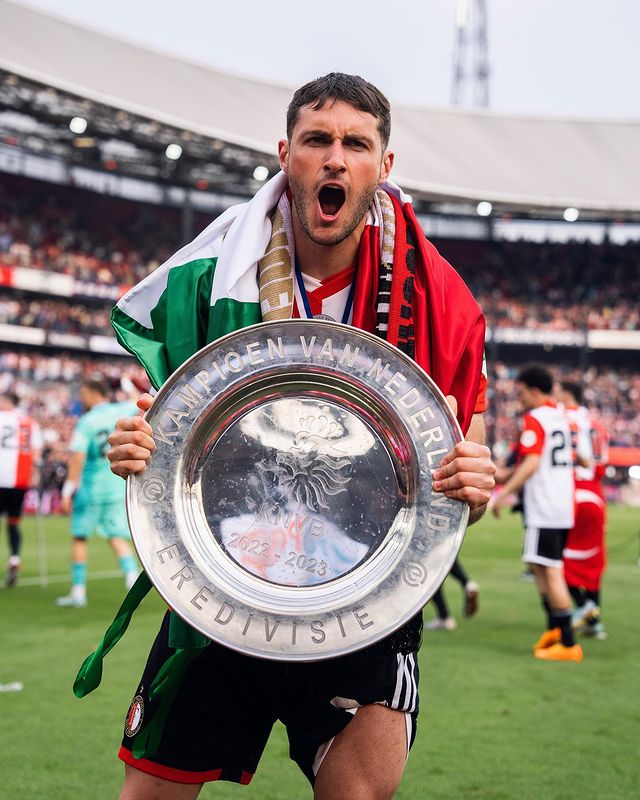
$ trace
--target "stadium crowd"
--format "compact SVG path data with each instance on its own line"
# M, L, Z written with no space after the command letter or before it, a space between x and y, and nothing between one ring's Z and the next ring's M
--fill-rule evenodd
M635 300L640 294L640 242L621 245L571 242L567 244L497 241L490 242L434 239L444 256L461 272L482 307L490 327L566 330L605 329L640 330L640 306ZM179 245L181 222L179 210L147 205L67 187L41 183L15 176L4 176L0 189L0 268L20 266L67 274L82 282L124 287L133 285L159 266ZM53 305L23 298L18 307L3 310L18 321L40 314L60 327L55 329L101 334L109 331L104 311L81 308L70 313L61 302ZM205 214L194 215L195 230L202 230L211 219Z
M551 243L512 242L508 241L478 242L450 241L438 241L439 249L463 276L483 309L490 327L548 328L558 330L603 329L636 330L640 329L640 304L636 301L640 294L640 243L634 242L621 246L608 243L594 244L589 242Z
M0 324L11 324L39 328L64 333L114 335L109 320L109 306L91 307L75 302L71 304L65 301L39 297L34 299L33 295L22 292L0 292Z
M141 280L174 252L181 227L180 213L177 209L147 205L70 187L47 184L17 176L4 175L0 187L0 266L20 266L72 275L77 280L96 284L129 286ZM195 224L204 227L210 220L202 215L195 215Z

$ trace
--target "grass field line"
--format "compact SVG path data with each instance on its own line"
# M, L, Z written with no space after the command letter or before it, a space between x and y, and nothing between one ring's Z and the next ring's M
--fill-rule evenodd
M69 573L64 574L50 575L45 578L36 576L30 577L20 578L18 582L18 587L36 586L41 585L67 583L71 582ZM122 577L122 572L119 570L109 570L105 571L97 571L89 574L87 579L89 583L96 580L101 580ZM6 589L6 586L0 584L0 589Z

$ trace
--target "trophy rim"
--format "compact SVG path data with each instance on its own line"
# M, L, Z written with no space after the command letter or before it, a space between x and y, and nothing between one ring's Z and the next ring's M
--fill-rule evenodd
M391 635L416 615L426 604L437 588L426 597L418 595L416 600L408 604L398 622L372 639L365 637L356 641L342 642L340 648L333 652L318 654L284 652L254 647L219 635L196 614L186 615L175 607L175 596L167 582L157 580L152 554L141 545L145 537L138 532L138 522L135 518L135 508L145 472L127 478L126 508L135 549L157 592L184 621L209 639L244 655L275 661L302 662L333 659L364 649ZM375 335L352 326L326 320L287 319L246 326L223 336L206 345L181 364L160 387L154 399L154 404L144 417L153 419L157 410L194 365L231 342L245 336L271 329L304 326L307 330L319 325L326 331L344 332L345 336L357 337L361 343L369 343L377 353L386 352L414 373L436 402L440 413L447 424L454 443L464 439L458 422L443 393L424 369L399 348ZM355 580L354 575L370 573L378 560L386 553L387 562L393 559L389 552L390 529L381 545L372 556L346 574L340 576L327 583L306 587L269 584L271 594L301 598L302 594L326 596L328 585L334 593L337 586ZM469 507L464 501L451 500L461 509L460 519L450 542L445 576L462 544L468 523ZM221 563L242 577L243 570L216 541ZM393 416L394 408L390 400L377 398ZM231 395L240 395L244 387L228 389ZM313 365L299 365L295 368L309 367L303 374L313 374ZM233 597L233 592L226 583L225 590ZM366 597L370 587L365 587L361 594ZM181 527L176 514L176 527ZM178 471L176 481L183 474ZM284 609L279 607L278 612L284 613ZM219 399L210 405L215 406ZM181 507L176 505L175 512Z

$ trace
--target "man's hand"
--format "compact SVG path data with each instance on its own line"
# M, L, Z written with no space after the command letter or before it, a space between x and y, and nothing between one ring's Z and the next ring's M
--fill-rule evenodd
M111 463L111 471L125 479L132 474L142 473L146 468L156 447L151 426L140 416L122 419L117 422L115 429L108 438L111 448L106 455ZM152 396L145 393L140 396L136 405L144 412L151 408L154 401Z
M433 487L436 492L442 492L448 497L465 501L469 504L471 510L484 508L491 498L491 493L495 485L494 475L497 470L491 459L491 452L487 446L470 441L463 441L456 444L452 451L443 458L440 466L433 474Z
M435 491L442 492L448 497L466 501L470 507L469 525L474 523L483 515L495 484L494 476L496 471L489 448L484 445L485 436L482 415L474 414L465 441L457 443L451 452L442 459L440 466L433 474L433 487ZM446 399L453 413L457 413L457 400L450 394Z
M503 490L502 490L493 496L489 504L489 508L496 518L500 518L501 510L505 507L509 507L511 504L509 494Z
M68 496L62 496L60 500L60 509L63 514L67 515L71 513L73 502L72 497Z

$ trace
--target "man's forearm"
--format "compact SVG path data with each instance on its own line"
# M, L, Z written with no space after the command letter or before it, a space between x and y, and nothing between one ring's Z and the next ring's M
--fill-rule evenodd
M531 454L526 456L524 460L516 469L510 478L503 484L502 492L505 494L515 493L521 489L529 478L536 472L539 464L539 456Z

